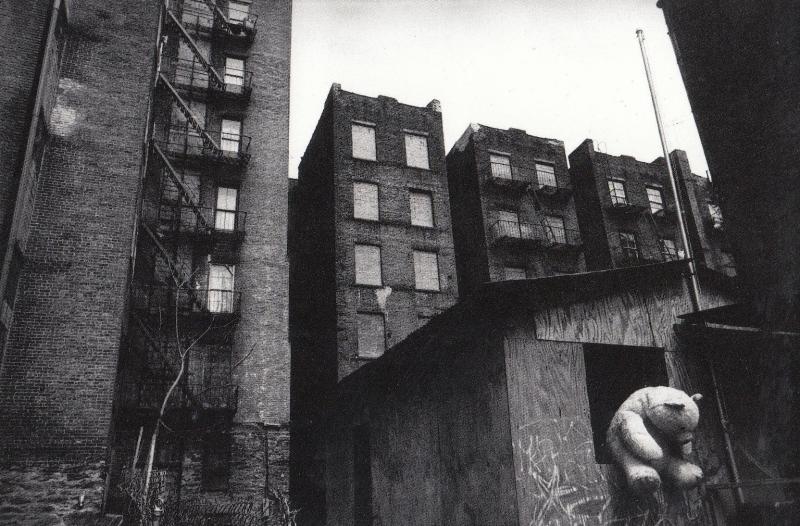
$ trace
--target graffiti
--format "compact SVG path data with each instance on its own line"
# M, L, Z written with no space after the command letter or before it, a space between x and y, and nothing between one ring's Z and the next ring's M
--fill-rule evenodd
M520 501L530 503L522 513L529 525L540 526L661 526L705 524L701 498L696 492L684 494L679 504L681 517L675 522L669 510L677 504L668 502L662 491L648 498L634 499L624 493L622 483L610 467L596 464L591 430L587 422L569 418L549 418L530 422L519 428L515 445L517 461L517 483L527 495Z

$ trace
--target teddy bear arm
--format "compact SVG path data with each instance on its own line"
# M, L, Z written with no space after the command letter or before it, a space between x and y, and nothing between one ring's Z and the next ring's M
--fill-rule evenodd
M646 494L652 492L660 486L661 480L657 471L640 459L631 454L624 443L618 439L615 438L608 442L609 451L617 463L624 473L628 486L637 493Z
M622 411L619 416L621 417L620 428L621 437L627 447L632 454L641 459L647 461L654 461L662 459L664 455L663 449L659 445L646 428L643 420L640 415L629 411Z

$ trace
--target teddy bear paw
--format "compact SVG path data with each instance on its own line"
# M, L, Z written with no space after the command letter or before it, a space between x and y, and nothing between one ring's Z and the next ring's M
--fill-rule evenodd
M687 463L682 465L678 471L676 479L680 486L688 488L697 486L703 478L703 473L700 467L691 463Z
M648 466L637 466L632 468L631 468L628 474L629 486L636 492L640 494L648 494L653 492L659 488L661 484L661 480L656 470Z

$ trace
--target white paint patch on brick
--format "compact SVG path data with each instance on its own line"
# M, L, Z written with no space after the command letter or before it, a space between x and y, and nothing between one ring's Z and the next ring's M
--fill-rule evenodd
M389 296L392 292L392 288L388 286L384 287L376 290L375 291L376 300L381 311L385 312L386 308L386 303Z
M52 134L64 137L69 135L74 129L77 123L77 111L73 108L62 105L60 101L58 101L51 114L51 132Z

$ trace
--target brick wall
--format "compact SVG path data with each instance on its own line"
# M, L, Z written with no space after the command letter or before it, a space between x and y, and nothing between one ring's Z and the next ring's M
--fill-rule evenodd
M96 462L105 458L111 415L111 404L121 332L141 154L141 148L153 55L157 14L156 2L121 2L113 7L101 0L83 0L70 3L70 25L56 101L52 112L50 138L39 179L26 256L15 308L15 317L0 375L0 414L6 425L0 433L0 444L5 458L78 458Z

